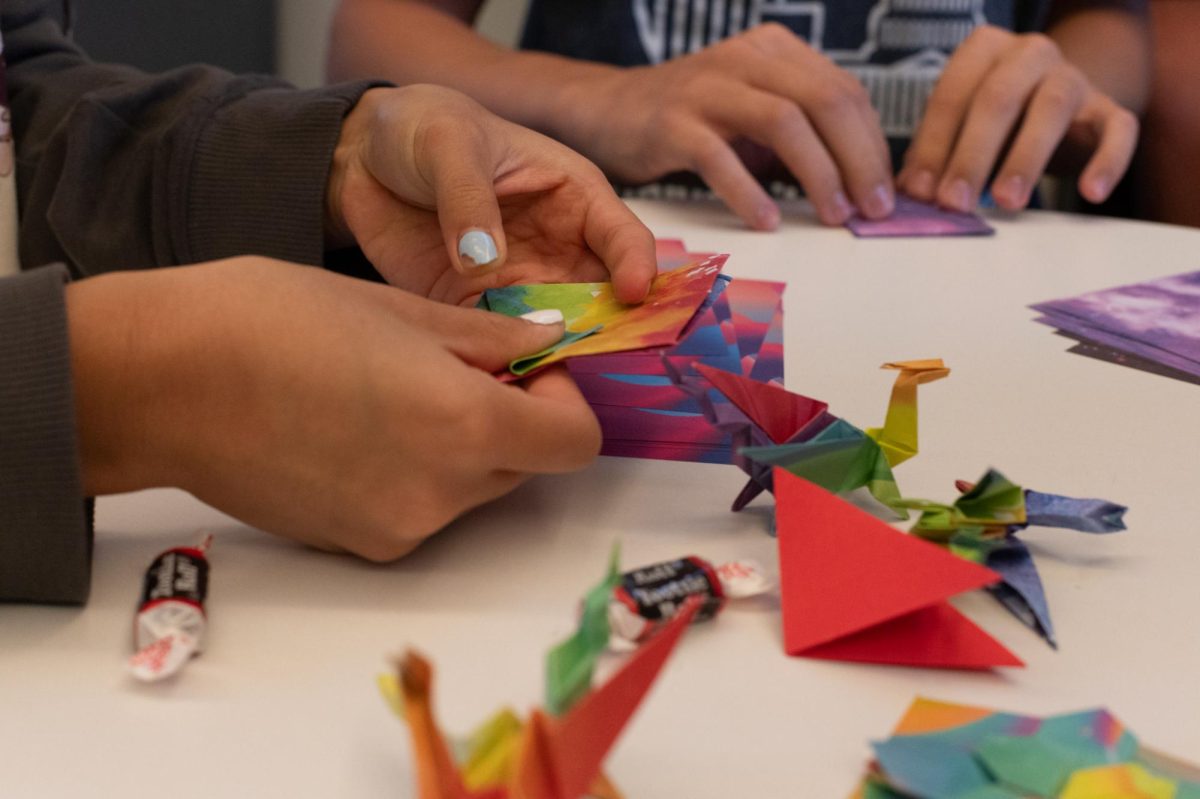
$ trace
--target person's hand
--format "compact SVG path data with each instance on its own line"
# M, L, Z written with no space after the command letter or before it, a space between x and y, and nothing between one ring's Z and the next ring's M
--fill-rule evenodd
M415 85L401 89L378 89L367 92L347 117L334 157L328 191L330 226L335 234L355 242L389 284L451 304L469 301L486 288L519 283L612 280L617 298L630 303L642 301L656 272L653 235L620 200L597 167L560 143L494 116L465 95L439 87Z
M546 371L520 385L500 383L492 374L511 359L540 350L562 337L562 323L541 325L493 313L432 302L394 288L261 258L247 257L198 266L105 275L71 284L66 292L84 488L90 495L166 485L184 488L202 500L256 527L327 549L346 550L377 561L398 557L466 510L504 494L531 474L577 470L592 460L601 446L598 423L572 381L563 371Z
M1106 199L1127 169L1135 149L1139 126L1135 115L1092 86L1082 72L1067 61L1052 40L1041 34L1016 34L987 25L976 29L953 54L935 88L897 180L900 189L913 197L960 211L974 210L991 174L1000 166L990 187L998 206L1014 211L1026 207L1037 183L1056 154L1073 161L1086 161L1077 183L1082 197L1096 204Z
M646 182L675 171L688 170L699 174L708 185L750 228L771 230L779 223L780 211L735 151L735 145L746 140L772 151L803 187L823 224L840 225L857 209L870 218L887 217L894 207L889 151L876 114L861 83L779 24L767 23L695 53L653 66L609 71L574 88L556 130L565 141L591 157L612 176L625 182Z

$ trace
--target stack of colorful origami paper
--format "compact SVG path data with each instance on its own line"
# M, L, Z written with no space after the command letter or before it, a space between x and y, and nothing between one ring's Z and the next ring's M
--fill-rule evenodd
M600 421L604 434L603 455L729 464L733 456L727 434L710 426L695 398L680 391L669 378L663 361L684 374L696 375L697 364L725 370L764 382L783 380L783 283L742 279L726 281L709 305L696 315L681 341L672 347L574 359L568 367ZM677 268L679 264L701 261L712 256L688 252L679 240L658 241L659 270Z

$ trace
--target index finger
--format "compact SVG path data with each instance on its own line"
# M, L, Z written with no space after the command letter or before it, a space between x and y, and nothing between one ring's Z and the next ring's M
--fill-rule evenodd
M503 424L502 432L494 445L497 451L496 468L525 473L559 473L577 471L590 463L598 455L601 444L601 432L598 421L564 366L556 366L539 373L525 381L523 391L514 386L503 386L503 398L496 403L495 409Z
M890 157L885 137L876 114L870 104L868 92L858 80L796 38L790 42L781 42L776 57L791 62L789 70L772 63L768 68L747 70L742 76L750 85L760 90L789 100L799 106L835 162L854 203L867 217L880 218L889 215L894 207Z
M654 236L641 220L619 199L602 177L595 187L588 187L588 196L593 198L586 211L583 234L587 244L605 265L611 276L614 294L621 302L636 304L644 300L657 273L657 265Z
M1002 54L1012 35L989 27L982 27L974 31L950 58L927 101L925 112L905 156L900 178L901 189L916 199L929 202L935 199L938 186L971 103L973 95Z

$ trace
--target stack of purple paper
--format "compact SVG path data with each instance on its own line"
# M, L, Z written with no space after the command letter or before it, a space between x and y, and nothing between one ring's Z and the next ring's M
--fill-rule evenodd
M712 426L705 418L697 401L677 388L666 374L663 357L684 374L697 375L693 365L700 363L762 381L783 381L782 283L739 279L727 283L708 307L702 309L689 325L685 337L674 347L577 358L568 361L569 369L597 415L604 433L604 455L730 464L732 457L728 436ZM680 240L658 240L659 270L670 269L706 255L688 252ZM714 392L714 399L725 400Z
M1200 383L1200 271L1146 282L1113 288L1030 306L1043 314L1035 320L1056 327L1063 334L1080 342L1071 351L1176 378Z

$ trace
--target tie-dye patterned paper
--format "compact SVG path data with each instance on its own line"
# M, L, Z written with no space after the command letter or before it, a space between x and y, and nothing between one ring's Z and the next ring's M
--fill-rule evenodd
M1193 376L1200 376L1200 271L1114 288L1030 306L1044 315L1035 320L1056 327L1069 334L1179 370Z
M951 211L901 195L897 195L894 212L886 219L872 220L858 216L851 218L845 225L856 237L863 238L886 237L890 238L905 237L993 235L995 230L975 214Z
M735 279L715 295L711 306L700 310L688 325L687 336L671 348L612 353L568 360L569 369L597 415L604 434L603 455L728 464L733 458L727 433L713 428L703 414L703 408L693 396L679 390L667 375L667 367L694 376L698 365L754 376L762 381L782 380L782 282ZM657 240L660 272L710 257L708 253L691 253L679 240ZM711 392L711 402L724 402L717 392Z
M1100 799L1195 799L1200 795L1200 772L1188 764L1175 762L1141 746L1136 737L1106 710L1100 709L1041 718L919 698L914 701L889 739L872 743L875 757L852 799Z
M546 366L574 357L673 345L708 297L726 259L723 254L709 257L658 275L645 301L632 307L616 300L609 283L542 284L509 286L485 291L480 301L481 307L511 316L519 316L536 310L557 309L563 312L567 333L562 341L542 352L513 361L509 370L514 375L525 376Z

